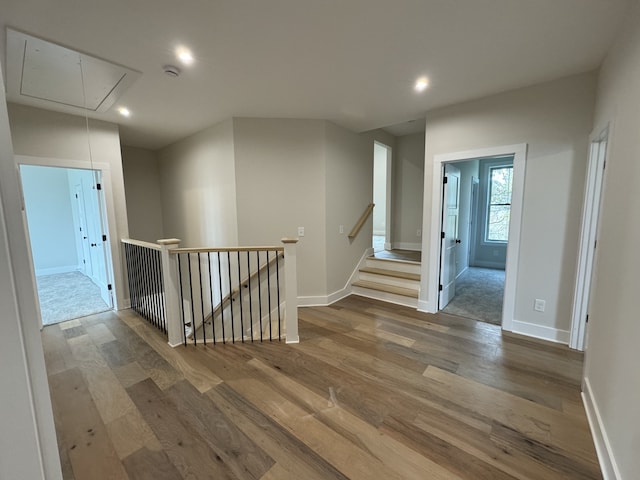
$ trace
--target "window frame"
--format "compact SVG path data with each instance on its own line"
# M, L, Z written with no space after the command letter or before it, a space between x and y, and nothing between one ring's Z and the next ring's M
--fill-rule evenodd
M512 204L511 200L512 198L513 176L513 164L512 163L498 163L490 165L487 165L485 179L487 187L486 188L486 200L483 214L484 218L482 243L488 245L505 245L508 243L509 229L509 225L507 225L507 240L497 240L489 238L489 232L490 210L492 205L499 206L504 206L508 205L510 211ZM508 204L491 204L492 182L492 174L494 170L505 169L511 169L511 196Z

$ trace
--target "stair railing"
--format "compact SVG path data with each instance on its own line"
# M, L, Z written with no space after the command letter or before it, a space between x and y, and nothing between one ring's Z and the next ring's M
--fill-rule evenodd
M175 346L189 342L207 344L284 340L288 343L298 343L296 243L298 239L284 239L283 246L204 248L180 248L180 239L160 239L157 245L133 240L123 240L126 253L143 243L149 250L159 254L149 269L151 278L159 278L160 292L143 296L142 303L136 294L141 289L135 281L139 276L138 269L140 261L127 259L130 292L132 292L132 307L141 303L145 307L149 302L149 297L162 299L158 307L153 308L164 321L159 328L167 334L170 346Z
M356 223L351 231L348 235L349 240L353 240L357 236L359 232L366 222L369 217L372 213L375 205L374 203L370 203L366 208L362 215Z

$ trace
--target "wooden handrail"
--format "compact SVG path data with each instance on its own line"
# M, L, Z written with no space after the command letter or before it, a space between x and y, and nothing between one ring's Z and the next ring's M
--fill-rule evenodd
M373 211L375 204L371 202L367 207L360 218L355 225L349 234L347 238L351 239L355 238L363 226L366 221Z
M169 254L190 253L203 253L226 252L242 252L267 251L274 251L283 252L285 247L279 246L252 246L250 247L227 247L205 248L178 248L169 250Z
M122 244L128 244L156 250L161 250L161 246L157 244L142 241L131 239L121 239Z

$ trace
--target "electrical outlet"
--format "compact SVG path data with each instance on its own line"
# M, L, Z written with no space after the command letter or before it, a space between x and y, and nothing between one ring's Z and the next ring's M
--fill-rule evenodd
M534 306L534 310L540 312L544 312L546 303L545 300L539 299L535 299Z
M417 234L416 232L417 237L420 237L422 232L421 233L421 229L417 229Z
M305 235L305 228L303 227L298 227L298 237L304 237Z
M339 232L340 234L344 234L344 227L345 226L341 225L339 227Z

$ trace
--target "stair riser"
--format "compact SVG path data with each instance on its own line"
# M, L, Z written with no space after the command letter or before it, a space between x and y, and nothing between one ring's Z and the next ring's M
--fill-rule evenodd
M421 274L421 268L420 264L407 263L403 262L399 262L387 261L370 257L366 259L366 265L367 267L384 269L408 273Z
M378 291L360 287L354 286L352 288L352 293L358 295L366 297L410 307L417 308L418 300L414 298L407 297L390 293Z
M418 291L420 286L420 282L412 280L388 276L385 275L373 274L365 272L359 272L359 279L389 285L412 289Z

